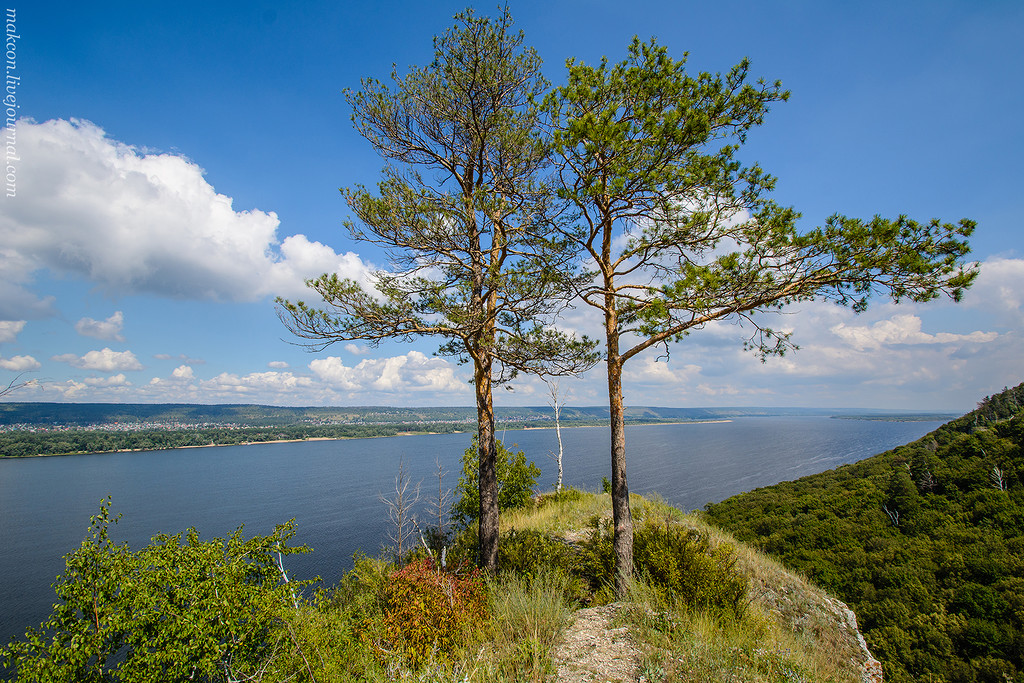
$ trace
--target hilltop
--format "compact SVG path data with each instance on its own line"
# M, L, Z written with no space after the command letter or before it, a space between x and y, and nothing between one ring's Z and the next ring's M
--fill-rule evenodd
M422 549L404 557L401 567L385 560L360 557L339 584L302 599L281 581L273 550L284 547L292 528L285 524L270 536L209 542L165 536L138 552L105 544L105 526L113 519L106 510L93 519L92 535L67 562L72 580L61 592L67 608L57 606L50 627L65 636L12 645L7 654L18 664L19 680L31 680L42 671L61 672L54 680L78 679L86 670L127 680L160 680L170 676L216 680L223 676L265 681L554 681L564 683L622 680L702 682L716 680L817 683L877 681L877 665L859 637L852 612L815 586L722 532L655 499L631 498L637 525L636 555L641 577L623 600L611 601L610 496L570 490L536 499L525 509L505 512L500 575L486 579L460 565L473 554L474 530L457 537L447 552L446 570L440 571ZM119 588L98 596L92 589L93 581ZM93 629L93 614L104 616L102 633Z

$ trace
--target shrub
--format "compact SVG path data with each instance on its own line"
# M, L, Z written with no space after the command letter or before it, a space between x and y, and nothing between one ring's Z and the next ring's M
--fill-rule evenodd
M530 581L543 574L557 574L559 583L564 587L566 600L571 603L580 603L587 602L589 598L589 587L583 567L581 551L562 540L536 530L513 530L502 535L499 549L499 566L503 572Z
M712 548L706 535L694 529L674 524L643 524L634 535L634 561L637 571L667 598L692 609L709 609L731 611L738 616L742 611L747 588L746 580L735 570L736 559L731 546L723 545Z
M747 582L736 570L736 559L731 546L723 545L712 548L707 536L699 531L677 524L645 522L639 525L634 534L634 567L637 574L645 579L661 598L691 609L729 610L739 616L745 605ZM581 574L588 579L597 603L612 597L610 587L614 580L614 552L612 542L613 532L610 521L594 518L591 522L592 530L589 538L583 543L578 563Z
M533 461L528 461L523 451L514 452L507 450L501 441L496 440L496 465L498 484L498 504L500 512L525 507L532 499L537 478L541 472ZM475 436L471 445L464 453L462 461L463 471L456 488L456 501L452 507L452 518L464 526L478 519L480 502L479 490L478 440Z
M398 654L415 668L432 658L442 658L453 655L458 650L466 629L471 625L478 625L487 618L487 598L483 580L476 570L462 575L439 571L430 560L420 560L409 564L392 574L383 589L383 616L377 624L368 624L377 649L382 656Z
M66 556L66 569L54 585L59 601L41 629L29 629L24 641L13 641L2 653L9 666L17 666L18 680L127 681L195 680L202 681L244 677L262 668L281 636L282 617L298 603L292 589L300 584L283 584L275 555L307 550L286 546L295 529L292 522L277 527L272 535L243 540L241 527L228 538L201 542L194 528L177 535L157 535L147 547L133 553L126 545L115 545L109 537L108 526L119 518L109 515L109 498L91 522L90 532L79 548Z
M562 504L579 502L585 498L587 494L580 490L572 487L566 487L554 493L545 496L541 499L542 507L554 503Z

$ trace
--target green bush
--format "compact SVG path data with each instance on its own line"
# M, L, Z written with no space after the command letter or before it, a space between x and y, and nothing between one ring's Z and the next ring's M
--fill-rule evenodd
M570 487L566 487L552 494L546 495L541 498L541 508L547 505L552 504L559 503L563 504L568 503L574 503L582 500L587 494L578 489Z
M530 581L543 574L556 574L565 589L565 600L570 603L577 604L589 601L589 583L585 577L581 550L562 540L536 530L513 530L502 535L499 547L499 567L504 572Z
M727 545L712 547L706 535L698 531L678 524L645 522L637 527L634 534L634 570L665 600L677 603L686 608L731 612L739 616L745 605L747 582L736 570L736 559L732 548ZM581 576L586 577L598 603L611 598L614 575L613 529L610 521L594 518L590 536L582 545L580 555L576 562Z
M276 527L272 534L243 540L241 527L228 538L201 542L194 528L177 535L157 535L148 546L136 552L110 541L108 526L119 518L109 515L109 498L91 520L90 533L79 548L65 557L66 569L54 585L59 601L40 629L29 629L24 640L12 642L2 653L8 667L17 671L17 681L117 681L132 682L178 680L209 681L244 677L260 669L282 636L283 615L296 606L293 592L304 584L283 584L275 556L308 550L286 546L295 529L292 522Z
M667 598L692 609L708 609L732 612L739 617L745 604L747 581L735 570L736 559L731 547L725 544L712 548L706 535L696 530L673 524L644 524L634 534L634 562L638 573Z
M537 478L541 472L533 461L528 461L523 451L513 452L506 449L501 440L496 440L496 465L498 484L498 504L500 512L525 507L532 499ZM465 450L462 460L463 471L456 488L456 502L452 505L451 515L453 519L464 526L478 519L480 503L479 490L478 442L475 436L471 446Z

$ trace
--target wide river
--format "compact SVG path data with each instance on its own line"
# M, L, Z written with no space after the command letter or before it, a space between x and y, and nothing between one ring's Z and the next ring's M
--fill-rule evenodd
M437 495L436 461L447 471L445 486L453 489L458 479L461 454L470 443L469 433L166 450L161 451L0 460L0 642L4 643L45 619L55 598L50 585L65 566L62 557L82 543L91 517L109 493L123 520L110 531L115 542L141 548L156 533L176 533L194 525L203 538L224 537L244 522L246 536L269 533L275 525L295 517L298 524L297 542L312 546L314 553L286 558L288 572L299 579L320 576L326 585L334 584L351 566L355 550L376 554L384 537L385 509L379 496L394 490L394 479L402 461L413 482L422 481L421 501ZM657 494L686 511L745 491L831 469L917 439L937 427L941 422L893 422L804 417L745 418L728 422L628 427L627 432L627 467L631 492ZM603 476L610 476L608 429L601 427L563 429L565 484L598 491ZM550 453L557 449L554 429L499 432L506 444L517 444L543 471L537 490L551 490L557 470Z

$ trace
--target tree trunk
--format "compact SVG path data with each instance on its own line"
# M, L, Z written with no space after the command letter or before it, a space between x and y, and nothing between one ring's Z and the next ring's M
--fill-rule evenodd
M559 385L557 381L548 381L548 386L551 399L551 403L554 413L558 451L556 457L557 465L556 494L562 490L563 476L563 459L564 451L560 428L560 412L562 404L559 394Z
M610 414L611 454L611 467L612 471L611 492L614 529L613 546L615 557L615 591L618 596L624 595L633 576L633 526L626 473L624 418L622 387L622 360L618 353L618 333L611 328L616 324L614 310L606 312L608 353L607 358L607 370Z
M491 380L491 361L489 357L475 362L475 381L478 421L479 496L480 502L478 537L479 541L479 566L488 572L495 573L498 568L499 525L498 486L496 470L496 451Z
M560 409L556 408L556 435L558 444L557 465L557 471L556 492L560 492L562 489L563 477L563 454L564 452L560 429L559 410Z

